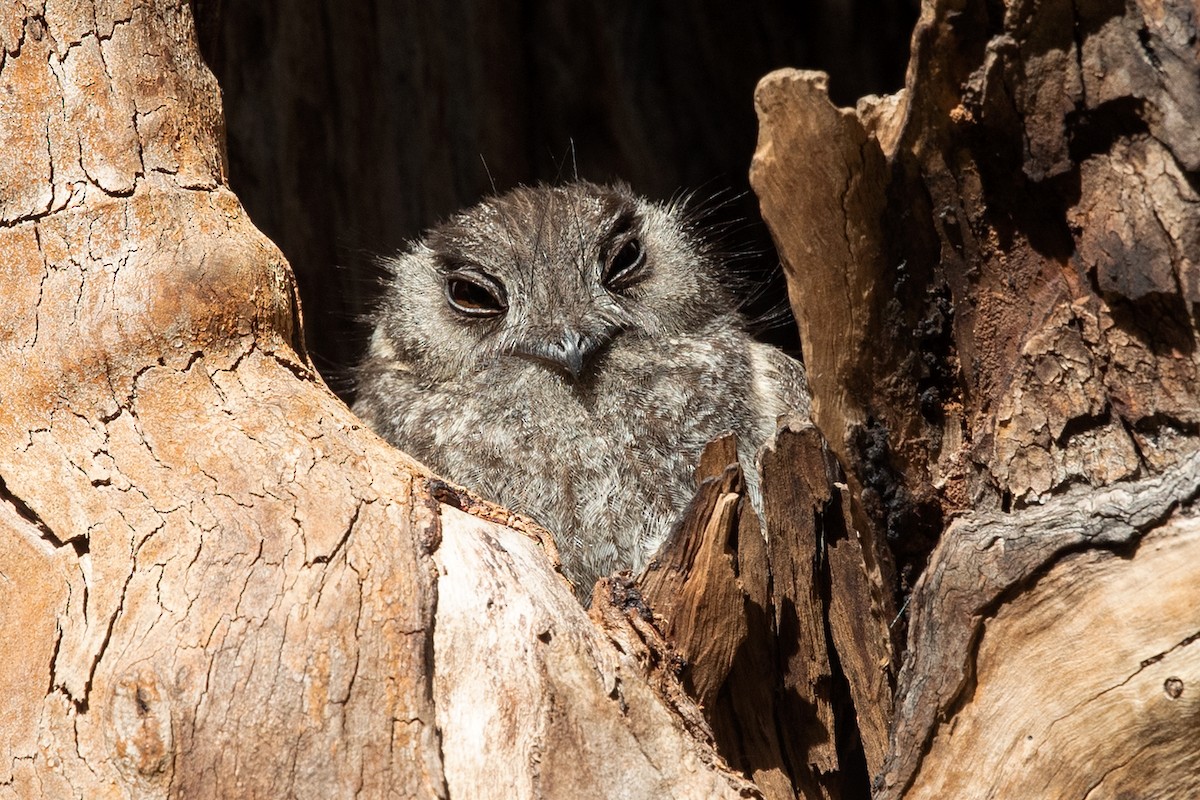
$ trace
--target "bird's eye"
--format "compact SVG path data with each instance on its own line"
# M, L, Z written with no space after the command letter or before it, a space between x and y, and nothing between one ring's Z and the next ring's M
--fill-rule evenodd
M645 252L641 242L637 237L630 237L614 250L608 259L604 273L603 282L605 286L611 289L621 289L631 285L638 276L645 262Z
M450 306L461 314L474 317L488 317L499 316L507 311L507 298L503 287L500 283L482 275L462 272L456 272L445 276L445 295Z

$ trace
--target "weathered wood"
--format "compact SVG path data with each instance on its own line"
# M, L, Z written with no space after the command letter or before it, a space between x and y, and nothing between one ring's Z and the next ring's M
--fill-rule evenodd
M1195 565L1200 557L1198 519L1173 517L1129 548L1084 550L1066 555L986 619L986 631L973 654L975 689L961 696L953 709L954 728L942 728L929 745L916 780L905 798L984 797L1126 797L1191 798L1196 791L1195 721L1200 710L1200 619ZM1030 680L1030 672L1052 676L1052 680ZM984 786L979 782L980 773L991 776Z
M969 3L927 0L916 31L906 90L894 97L864 99L856 114L829 105L820 75L782 71L763 80L757 98L762 129L753 180L786 269L814 394L813 412L845 467L855 528L887 538L911 598L912 620L880 796L1183 796L1197 779L1194 766L1169 775L1171 764L1198 763L1197 749L1180 744L1187 706L1168 696L1191 678L1177 676L1169 692L1151 668L1169 650L1186 674L1195 622L1179 578L1171 577L1173 603L1157 606L1163 633L1107 624L1111 609L1127 605L1131 619L1145 618L1154 601L1129 595L1169 555L1194 548L1195 453L1200 444L1195 252L1200 248L1200 196L1196 192L1200 68L1195 11L1188 3L1109 2ZM1148 711L1136 725L1117 721L1117 699ZM1067 591L1094 603L1069 609L1055 596ZM862 634L831 619L831 630ZM1080 655L1101 650L1093 665Z
M843 762L858 759L857 748L869 749L872 769L883 766L891 692L889 679L890 641L886 627L878 623L880 603L853 523L839 468L818 430L803 420L788 421L760 456L766 534L745 498L738 503L739 480L735 446L730 436L710 444L697 471L701 486L683 521L639 580L646 607L682 657L684 682L700 701L720 752L735 766L752 775L768 798L853 796L867 790L866 774L846 774Z
M850 460L848 430L863 423L868 413L861 390L886 342L873 342L879 327L873 300L884 268L884 244L880 225L884 208L886 175L883 154L850 110L834 108L827 95L827 77L822 73L781 70L762 79L754 96L760 123L759 144L751 166L751 181L776 240L789 281L791 303L805 312L797 315L809 383L813 394L812 420L830 439L830 444L843 461Z
M730 761L750 775L769 800L792 800L799 796L792 770L784 758L782 739L795 734L795 729L779 724L776 703L778 692L778 644L775 634L768 551L759 520L748 502L744 500L737 535L738 578L745 595L744 603L747 631L746 641L739 650L730 671L727 686L714 713L714 730L719 749Z
M1005 603L1029 604L1028 596L1048 597L1038 579L1053 568L1068 576L1060 564L1068 562L1072 554L1096 549L1120 553L1135 549L1140 536L1169 522L1176 509L1200 496L1200 458L1195 453L1159 476L1116 484L1104 490L1078 490L1016 515L994 512L964 517L949 527L915 593L908 656L900 677L893 745L884 777L887 796L904 796L935 736L955 737L956 726L942 734L947 719L982 688L976 648L994 634L989 620L998 614L1012 615ZM1014 657L1008 668L1022 672L1028 692L1086 700L1089 685L1100 677L1088 673L1086 661L1075 665L1076 675L1054 667L1052 654L1040 653L1035 664ZM1111 631L1108 607L1078 608L1078 618L1095 625L1094 642L1085 645L1083 636L1059 642L1058 658L1073 659L1076 653L1108 648L1137 651L1139 637L1125 630L1120 638ZM1119 603L1130 578L1111 564L1097 574L1081 569L1097 585L1088 591L1107 598L1104 603ZM1200 630L1196 616L1185 603L1160 605L1164 625ZM1021 771L1024 757L1007 754L1005 741L995 741L995 754L983 747L963 750ZM1097 761L1086 767L1077 764L1076 770L1099 782L1114 763ZM1028 722L1045 717L1040 705L1023 707ZM1156 596L1160 588L1152 580L1132 593ZM1183 537L1194 536L1196 525L1181 523ZM1093 734L1105 740L1115 732L1105 727ZM1195 564L1182 566L1183 572L1197 575ZM1029 646L1025 640L1014 640L1013 649ZM1004 647L1002 639L988 643L989 648ZM1144 575L1140 565L1130 574ZM1146 630L1147 641L1158 633ZM943 779L935 772L931 783ZM1184 549L1197 544L1181 542ZM948 764L942 770L958 770Z
M825 75L784 70L763 78L755 95L761 131L750 177L780 251L800 329L814 398L813 421L826 435L840 462L849 465L845 490L837 492L844 519L827 555L831 579L830 626L854 701L869 772L876 774L882 766L890 717L890 695L896 667L890 624L896 615L892 592L894 566L881 534L892 524L881 507L878 465L866 465L858 438L874 411L880 381L888 382L894 392L904 392L907 377L899 367L901 343L880 335L882 283L887 267L883 225L887 176L883 152L851 111L837 109L827 100ZM902 434L891 438L893 456L922 464L925 453ZM862 503L865 487L875 514L865 513ZM911 484L920 487L925 473L919 469Z
M785 751L802 789L817 796L835 796L822 780L835 778L839 768L834 726L833 689L818 560L823 557L824 542L818 520L832 493L819 435L811 428L796 435L781 434L764 449L761 459L764 494L764 520L772 577L774 624L779 641L783 685L777 714L797 732L784 740Z
M729 434L708 445L696 472L699 482L697 493L682 519L637 582L648 607L662 620L662 631L686 661L685 684L702 707L713 708L736 655L747 638L743 593L737 578L733 538L738 528L742 483L734 438Z
M1188 796L1196 781L1196 497L1200 479L1200 354L1196 334L1200 81L1194 12L1186 3L1089 0L999 4L927 0L904 94L861 102L857 114L833 108L815 74L778 73L759 88L763 127L754 180L791 282L821 426L785 430L763 457L763 529L740 494L728 441L715 447L700 470L709 479L660 565L650 606L625 578L603 581L586 616L554 568L551 542L536 526L437 480L365 431L320 381L303 350L291 271L227 190L216 87L197 54L186 4L5 7L0 27L0 505L0 796L497 796L851 796L875 775L878 797ZM900 586L912 589L905 659L893 710L885 704L896 663L892 566L885 539L898 556Z
M1196 166L1194 126L1180 121L1181 88L1200 85L1196 51L1181 46L1196 25L1185 5L1096 2L1074 4L1065 1L1020 8L998 20L980 5L960 14L943 3L928 3L919 28L906 107L895 112L905 120L894 164L917 170L938 209L932 221L941 261L930 277L948 289L953 313L953 365L962 383L963 425L959 451L981 465L967 480L976 508L1036 503L1074 483L1099 486L1163 467L1200 444L1193 434L1200 419L1192 300L1195 267L1189 255L1200 243L1195 189L1186 172ZM980 43L969 60L958 56L967 40Z
M774 703L781 686L770 593L771 579L768 552L759 521L747 498L734 492L742 489L734 437L728 435L708 445L695 472L701 486L675 536L661 547L659 558L649 566L639 581L646 605L684 659L683 678L700 699L719 751L730 763L752 777L768 800L795 800L798 791L782 752L781 740L795 733L778 719ZM681 555L698 550L725 555L699 560ZM686 631L671 621L681 616L688 621L703 619L704 625L690 624ZM718 585L719 592L696 589Z
M537 527L445 483L365 429L323 384L303 352L292 273L277 249L256 230L226 185L218 91L196 48L188 4L6 4L0 11L0 318L0 653L0 797L437 797L628 796L632 794L748 797L756 789L721 763L699 711L671 674L642 664L631 626L590 622L554 566L553 546Z
M844 483L834 483L836 493L831 499L830 524L825 530L826 559L828 564L829 597L827 615L832 643L837 654L839 667L845 678L853 705L856 733L862 744L868 773L874 775L882 769L888 745L892 703L893 653L887 615L892 607L889 594L881 594L880 572L871 561L871 548L863 546L861 530L864 526L855 527L851 512L853 500ZM843 513L839 526L834 515L839 510Z
M550 571L537 542L519 532L443 507L441 541L433 557L439 568L437 619L434 633L433 692L449 794L467 797L555 797L620 796L631 792L641 796L758 796L751 785L725 769L712 748L711 735L694 705L669 672L651 685L644 676L656 666L657 653L670 652L662 640L646 640L611 603L612 591L601 581L594 616L602 624L594 626L560 576ZM672 701L664 706L659 689ZM687 714L685 726L676 714Z

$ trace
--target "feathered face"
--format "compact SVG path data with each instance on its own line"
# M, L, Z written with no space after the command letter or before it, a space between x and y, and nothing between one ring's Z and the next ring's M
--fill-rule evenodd
M602 354L633 340L652 337L660 341L695 330L716 317L733 313L733 304L716 279L702 242L689 230L685 216L676 209L646 202L626 190L579 182L557 187L523 187L484 202L435 229L405 254L387 263L394 275L379 315L372 351L421 366L422 374L435 381L509 362L548 371L568 381L585 381Z

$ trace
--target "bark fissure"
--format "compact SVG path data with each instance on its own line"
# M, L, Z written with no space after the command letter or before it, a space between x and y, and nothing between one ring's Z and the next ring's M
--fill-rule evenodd
M56 548L61 548L69 545L75 549L76 555L80 555L87 550L86 537L72 537L65 540L61 539L29 505L10 491L4 478L0 475L0 499L9 505L19 518L24 520L37 530L38 536Z
M1014 595L1026 590L1066 556L1096 548L1121 549L1134 545L1139 536L1162 525L1177 509L1200 499L1200 454L1191 454L1159 476L1116 484L1098 493L1091 491L1068 492L1016 517L994 513L956 520L947 531L913 595L922 599L910 628L909 657L902 668L897 693L898 707L904 710L901 734L909 738L903 782L895 784L902 795L915 781L940 725L953 723L953 710L969 691L973 666L985 622ZM971 551L988 559L976 574L966 574L963 566L978 559L961 558L951 551ZM942 653L963 653L962 661L936 663ZM1083 516L1072 513L1081 501L1089 512ZM1005 558L1005 545L1014 545L1012 558Z
M189 3L157 0L119 8L64 3L0 9L0 284L0 535L0 697L0 796L418 796L646 794L830 798L859 794L870 772L876 798L1133 794L1188 797L1195 743L1179 726L1196 711L1194 593L1200 483L1200 348L1196 333L1200 87L1194 14L1184 4L1115 0L924 0L905 93L835 109L819 73L780 72L764 80L755 99L763 130L753 181L789 280L820 425L784 435L762 481L765 520L755 520L724 460L676 551L664 551L657 576L602 582L587 617L554 567L553 537L530 521L438 480L373 436L329 393L305 351L296 284L280 252L255 230L227 185L219 89L197 51ZM373 30L367 51L307 43L325 62L265 60L331 87L364 64L404 90L396 103L339 94L336 110L378 120L413 106L414 83L376 46L408 35L387 12L321 11L329 30ZM355 200L306 168L293 184L278 170L282 215L311 200L324 213L348 214ZM344 149L315 104L329 93L305 94L306 154ZM538 14L506 25L451 9L445 18L507 41ZM544 51L521 39L512 73L544 72ZM304 29L303 14L263 27L273 44ZM448 204L404 190L395 199L417 209ZM463 109L435 117L469 139ZM427 151L361 147L401 161ZM731 774L713 743L759 785ZM420 56L440 47L424 25ZM472 54L462 73L491 75ZM622 45L605 27L596 46Z

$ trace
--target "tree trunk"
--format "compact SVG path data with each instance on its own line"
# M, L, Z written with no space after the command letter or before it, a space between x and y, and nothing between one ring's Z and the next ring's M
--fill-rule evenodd
M35 10L9 3L0 15L0 255L5 303L0 313L0 652L0 796L77 797L619 796L630 792L739 797L754 791L717 758L696 708L681 692L668 704L671 677L643 671L651 631L635 632L617 613L603 629L592 624L553 565L553 546L536 527L433 482L423 469L364 429L314 373L301 346L293 278L280 253L252 226L226 184L218 87L199 57L188 5L165 2Z
M756 97L762 128L751 176L784 261L814 397L813 418L846 469L859 520L892 545L902 585L909 586L907 646L897 684L889 747L874 784L877 797L1191 797L1200 778L1195 719L1200 709L1200 523L1191 505L1200 491L1200 389L1196 335L1200 241L1200 53L1195 6L1186 2L959 3L929 0L914 34L907 89L898 96L860 100L857 112L835 109L825 97L824 75L785 71L764 78Z
M1200 527L1192 506L1200 484L1195 253L1200 252L1200 66L1195 12L1181 2L924 3L905 92L837 110L817 73L775 72L757 90L761 130L751 176L785 264L814 396L814 425L789 420L762 457L764 519L742 501L733 442L714 442L699 469L700 489L682 525L644 576L602 581L586 614L555 570L553 540L535 525L442 482L364 429L316 375L302 345L296 289L283 255L254 228L227 186L217 85L200 59L188 5L164 1L0 10L0 523L0 797L681 796L876 797L1189 796L1196 777L1200 666Z

